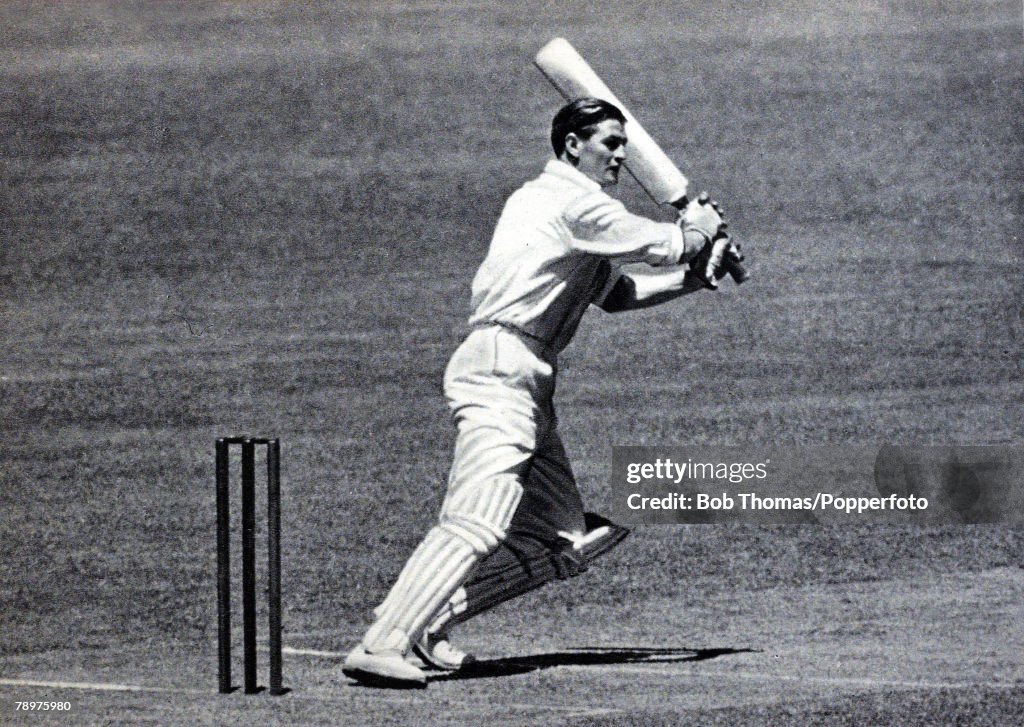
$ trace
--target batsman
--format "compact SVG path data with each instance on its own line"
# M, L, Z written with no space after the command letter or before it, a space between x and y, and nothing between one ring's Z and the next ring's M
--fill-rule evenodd
M444 389L457 430L453 462L439 519L412 554L384 601L375 610L376 619L343 664L344 675L371 686L425 687L428 669L458 670L474 660L450 643L451 628L486 610L551 581L576 576L625 537L629 531L586 511L559 433L553 402L560 352L569 344L584 313L592 304L612 314L657 305L712 286L724 273L726 262L739 257L725 233L720 207L705 196L683 205L676 222L659 222L633 214L605 191L617 183L627 154L630 128L622 109L607 100L582 96L555 113L550 137L554 155L540 175L511 194L499 218L487 254L472 283L470 333L453 354L444 376Z

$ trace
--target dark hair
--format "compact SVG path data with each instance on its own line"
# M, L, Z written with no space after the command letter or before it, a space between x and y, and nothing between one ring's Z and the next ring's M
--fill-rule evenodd
M551 141L556 157L560 158L565 150L565 139L568 134L575 133L582 139L588 139L594 132L597 125L608 119L614 119L625 125L626 120L622 111L615 105L595 97L582 97L574 100L563 107L557 112L552 122Z

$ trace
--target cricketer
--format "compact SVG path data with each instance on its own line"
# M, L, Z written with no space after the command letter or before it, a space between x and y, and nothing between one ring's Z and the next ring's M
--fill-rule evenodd
M439 519L410 557L384 601L375 610L376 619L343 664L343 674L365 684L390 687L423 687L428 669L457 670L474 660L448 640L452 627L500 603L559 578L575 576L624 538L628 531L596 515L586 512L558 430L553 403L559 353L569 344L585 311L592 304L610 313L662 304L706 286L686 265L707 258L724 225L718 205L703 197L685 207L675 223L658 222L633 214L604 191L617 183L627 151L629 130L621 109L603 100L583 97L566 105L555 114L550 134L554 155L540 175L513 193L502 211L485 258L472 283L470 333L454 353L445 371L444 388L457 430L453 462ZM668 267L668 272L650 270L647 266ZM623 264L646 263L624 271Z

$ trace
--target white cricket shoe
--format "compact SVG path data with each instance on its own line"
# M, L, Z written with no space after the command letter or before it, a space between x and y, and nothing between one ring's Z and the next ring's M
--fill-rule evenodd
M461 650L451 644L446 632L432 633L424 631L423 635L412 647L413 652L427 665L439 670L448 671L455 671L475 662L476 657Z
M400 651L391 650L374 653L369 652L361 645L350 652L343 665L342 671L346 676L369 686L393 688L426 688L426 676L420 668L407 662Z

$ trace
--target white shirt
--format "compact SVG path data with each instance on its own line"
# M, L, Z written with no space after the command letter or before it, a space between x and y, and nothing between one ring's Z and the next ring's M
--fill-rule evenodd
M675 224L657 222L629 213L623 204L606 194L598 184L564 161L550 160L539 177L525 184L509 198L497 223L489 251L473 281L470 324L475 326L493 323L513 328L543 342L555 354L569 343L589 303L600 303L614 284L613 265L640 262L656 265L677 264L684 250L682 231Z

